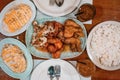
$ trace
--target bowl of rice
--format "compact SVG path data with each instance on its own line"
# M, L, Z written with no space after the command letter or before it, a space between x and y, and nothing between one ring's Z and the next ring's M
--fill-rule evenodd
M120 69L120 36L119 38L120 32L120 22L114 21L106 21L104 22L103 22L95 26L90 33L87 40L87 51L88 55L95 65L100 68L106 70L115 70Z

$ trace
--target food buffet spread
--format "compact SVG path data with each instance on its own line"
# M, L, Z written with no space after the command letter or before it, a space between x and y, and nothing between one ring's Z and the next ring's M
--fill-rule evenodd
M87 33L89 28L85 25L88 23L92 24L97 15L97 8L94 4L90 2L91 0L84 2L86 0L43 0L45 1L39 0L32 0L34 1L27 0L23 0L19 1L15 0L9 3L1 10L0 17L0 34L1 32L0 39L0 67L5 73L5 74L9 75L9 78L24 80L81 80L85 80L83 79L89 80L93 79L93 78L96 73L98 69L110 72L119 71L120 67L120 39L119 34L120 36L120 22L116 20L109 20L100 22L94 26L92 30ZM43 60L39 64L35 66L35 59L39 60ZM76 61L76 64L70 63L69 60ZM112 80L115 79L113 76ZM8 80L8 78L5 79ZM98 79L100 78L95 78Z

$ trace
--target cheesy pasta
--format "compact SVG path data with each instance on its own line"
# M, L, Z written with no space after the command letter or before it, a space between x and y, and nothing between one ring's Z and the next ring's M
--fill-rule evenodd
M22 28L30 19L32 15L32 12L29 6L25 4L20 4L10 10L6 13L3 20L5 24L6 24L8 29L6 30L9 32L14 32Z
M26 67L26 61L23 53L19 47L15 45L11 44L5 44L2 50L2 55L1 55L3 60L8 67L13 71L19 73L25 71Z

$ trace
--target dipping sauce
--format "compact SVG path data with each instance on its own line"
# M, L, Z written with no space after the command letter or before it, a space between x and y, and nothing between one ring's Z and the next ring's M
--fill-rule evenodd
M96 69L95 65L88 59L84 59L86 60L79 60L77 63L77 69L82 76L87 77L91 76L93 73L94 75L94 73Z
M84 4L83 4L78 11L76 15L77 19L81 21L82 22L87 21L93 19L96 13L96 10L94 6L90 4L86 4L88 3Z

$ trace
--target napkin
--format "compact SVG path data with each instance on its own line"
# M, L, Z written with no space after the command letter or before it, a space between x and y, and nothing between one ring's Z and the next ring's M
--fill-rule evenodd
M77 12L77 11L80 6L85 3L88 3L93 4L93 0L81 0L80 4L76 10L69 14L63 17L77 18L73 15ZM47 15L46 15L42 13L42 12L37 9L37 14L36 19L48 18L52 17ZM92 20L88 20L90 21L83 22L83 24L92 24Z

